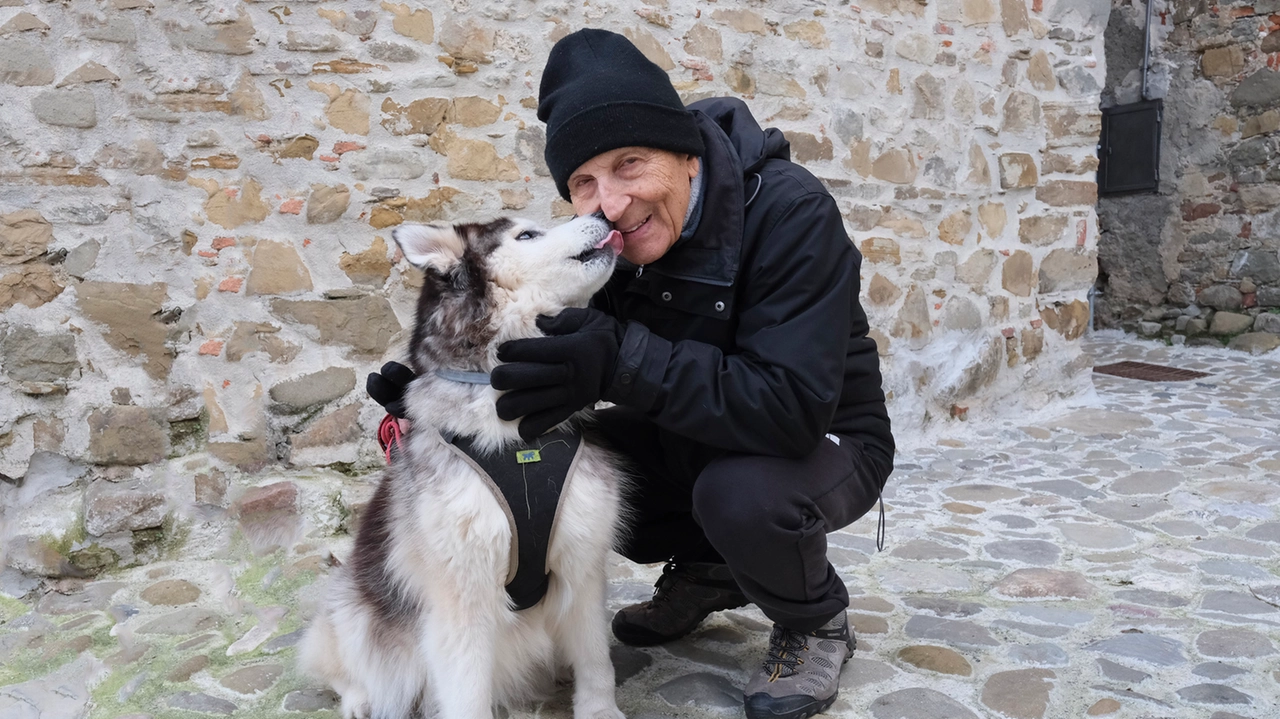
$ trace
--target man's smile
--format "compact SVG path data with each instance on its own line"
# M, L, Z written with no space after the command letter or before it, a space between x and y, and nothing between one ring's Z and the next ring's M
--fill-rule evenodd
M629 228L621 228L616 224L613 226L625 235L636 232L638 230L642 227L651 219L652 215L650 215L645 217L642 221Z

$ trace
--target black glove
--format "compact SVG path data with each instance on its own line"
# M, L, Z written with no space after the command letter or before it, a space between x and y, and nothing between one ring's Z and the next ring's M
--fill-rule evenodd
M404 402L404 395L407 385L416 378L415 373L407 367L396 362L387 362L378 373L370 373L367 378L366 385L366 391L374 400L384 407L389 414L402 419L406 417Z
M491 372L491 387L507 392L496 401L497 416L508 421L523 417L519 425L520 436L526 441L536 438L584 408L594 405L611 385L625 329L617 320L597 310L572 308L564 310L554 317L539 316L536 326L549 336L509 341L499 347L498 359L504 363Z

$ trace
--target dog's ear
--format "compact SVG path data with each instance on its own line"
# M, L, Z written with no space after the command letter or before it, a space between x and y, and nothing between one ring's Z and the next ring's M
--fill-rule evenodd
M446 275L461 259L466 249L465 241L458 234L452 226L433 224L420 225L416 224L404 224L393 229L392 234L407 260L415 266L425 271L432 270Z

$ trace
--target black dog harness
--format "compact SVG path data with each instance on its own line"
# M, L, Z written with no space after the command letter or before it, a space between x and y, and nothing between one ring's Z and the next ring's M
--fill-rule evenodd
M581 435L576 432L557 430L543 435L530 443L485 454L476 451L470 439L462 437L444 437L445 444L478 472L506 514L511 530L510 561L505 589L519 611L537 604L546 594L549 584L547 557L550 539L554 531L560 499L577 463L581 447Z

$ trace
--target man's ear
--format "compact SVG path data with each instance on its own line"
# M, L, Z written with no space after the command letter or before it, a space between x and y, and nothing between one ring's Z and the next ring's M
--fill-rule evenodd
M443 274L460 261L465 251L465 241L460 237L452 226L432 224L423 225L411 224L404 224L392 229L393 238L409 262L422 270L434 270Z

